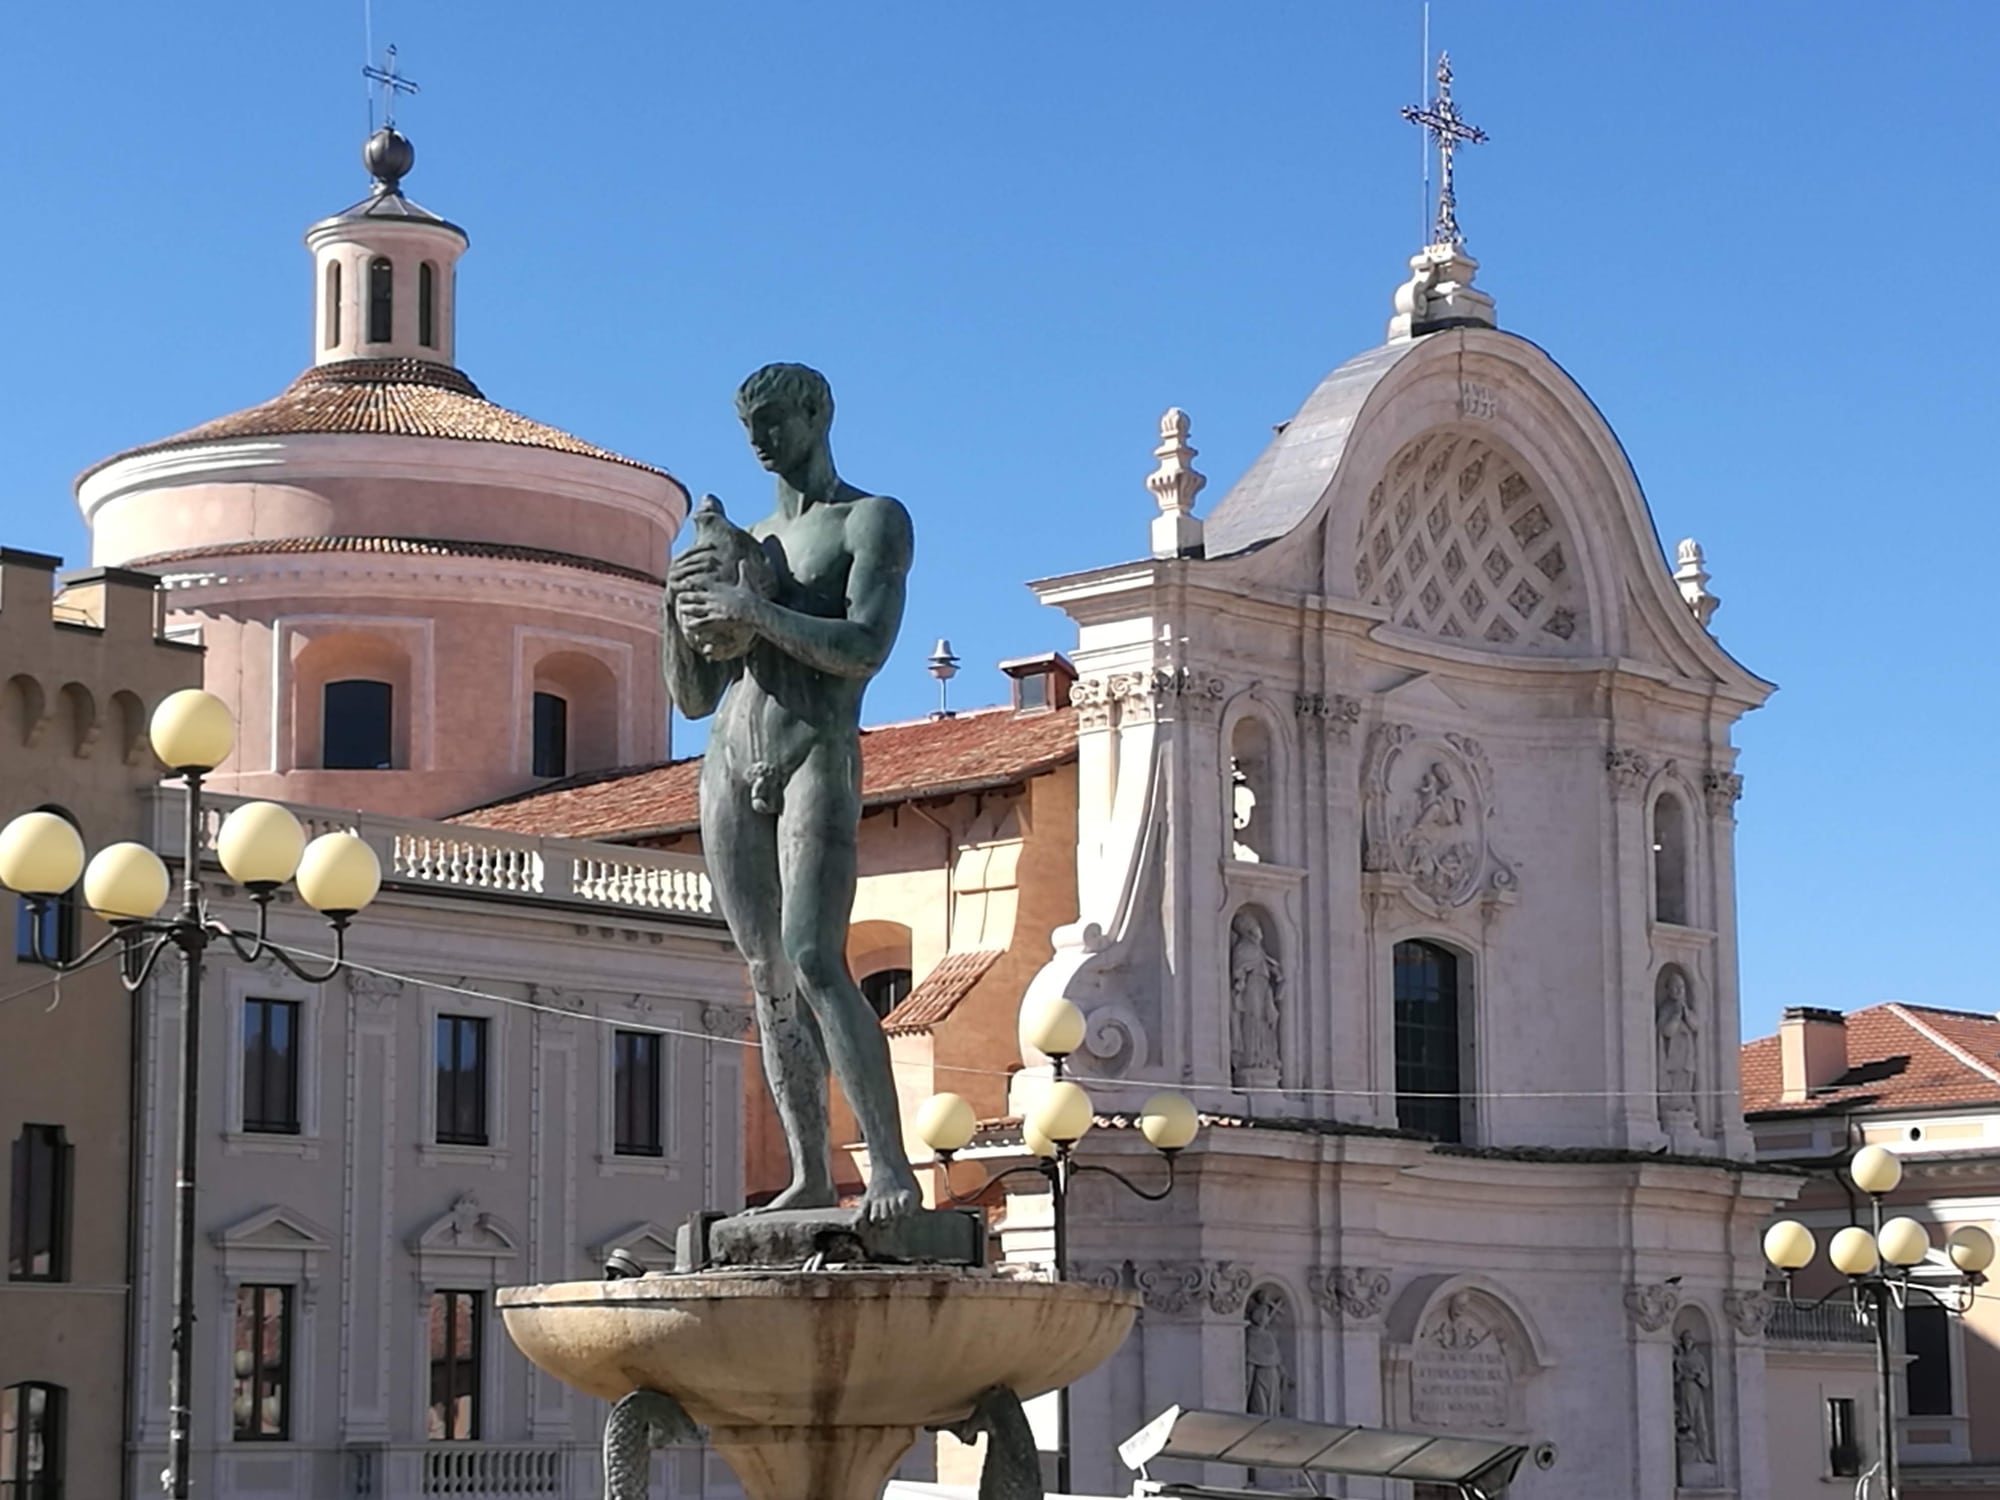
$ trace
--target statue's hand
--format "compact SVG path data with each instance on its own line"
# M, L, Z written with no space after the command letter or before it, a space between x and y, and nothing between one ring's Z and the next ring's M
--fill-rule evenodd
M671 562L667 575L667 587L669 594L678 594L689 588L701 585L719 577L719 557L714 544L702 543L692 547Z
M716 623L744 623L756 628L762 620L766 604L762 596L739 581L727 580L710 573L697 580L691 580L677 596L676 612L684 628L693 628Z

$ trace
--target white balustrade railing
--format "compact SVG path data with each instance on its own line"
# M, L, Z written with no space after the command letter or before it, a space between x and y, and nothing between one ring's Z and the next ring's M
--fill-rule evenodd
M310 838L332 831L352 832L372 845L381 861L385 883L471 893L495 893L627 910L712 915L717 911L703 861L697 856L578 840L549 838L422 820L293 805ZM168 858L181 854L184 792L164 786L153 793L153 847ZM209 794L204 797L204 845L211 848L223 818L249 798Z
M588 1451L573 1445L535 1445L454 1441L417 1444L386 1444L348 1449L347 1487L352 1494L370 1500L416 1500L432 1496L470 1497L474 1500L514 1500L518 1497L569 1495L572 1460Z

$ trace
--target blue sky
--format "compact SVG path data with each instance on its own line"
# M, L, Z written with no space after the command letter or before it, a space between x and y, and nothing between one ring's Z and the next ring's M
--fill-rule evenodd
M945 634L968 662L957 701L997 699L999 658L1069 643L1067 621L1035 605L1022 580L1138 555L1153 506L1142 485L1162 408L1188 408L1213 502L1325 370L1380 338L1391 292L1420 236L1419 140L1396 112L1420 93L1420 7L1412 0L865 5L375 0L373 29L424 91L399 112L420 153L408 191L472 233L461 281L460 362L494 399L670 469L744 510L764 492L728 407L735 381L768 358L814 362L836 382L842 468L912 504L921 548L903 646L870 699L874 719L920 714L933 700L921 658ZM1855 1006L1898 998L1992 1011L2000 999L1963 955L2000 898L1986 780L1997 736L1984 585L2000 536L1987 444L2000 388L1991 319L1992 109L1975 64L2000 52L2000 6L1701 1L1674 5L1438 0L1432 35L1453 52L1461 108L1494 139L1463 158L1460 216L1504 325L1547 347L1591 393L1626 443L1666 541L1694 533L1708 546L1724 645L1783 691L1744 725L1740 887L1745 1029L1767 1030L1784 1004ZM362 2L28 5L9 19L14 130L1 258L12 357L0 364L0 541L86 557L68 482L95 458L272 395L310 358L306 224L362 194Z

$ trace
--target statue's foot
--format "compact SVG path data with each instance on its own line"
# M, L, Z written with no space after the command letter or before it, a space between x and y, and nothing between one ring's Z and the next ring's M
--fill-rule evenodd
M790 1210L807 1210L837 1207L838 1195L830 1179L796 1179L785 1189L764 1204L744 1210L748 1215Z
M922 1205L922 1194L913 1174L906 1170L902 1173L878 1172L873 1174L861 1202L860 1213L863 1220L870 1223L883 1223L915 1212Z

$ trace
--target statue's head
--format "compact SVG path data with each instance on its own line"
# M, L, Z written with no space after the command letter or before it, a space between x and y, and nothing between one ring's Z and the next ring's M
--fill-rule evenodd
M834 403L829 383L821 373L801 364L774 363L757 370L742 383L736 395L736 407L762 467L777 473L792 473L825 443L833 417Z

